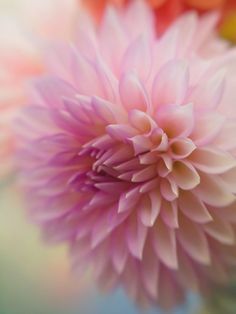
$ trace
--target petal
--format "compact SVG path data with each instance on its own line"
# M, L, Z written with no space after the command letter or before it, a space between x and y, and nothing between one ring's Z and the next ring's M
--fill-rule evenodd
M158 72L163 65L167 64L176 57L178 41L178 30L169 28L166 31L159 39L154 47L153 68L153 76L155 77Z
M221 243L228 245L230 245L234 244L235 240L235 237L234 230L230 223L226 221L222 218L220 218L215 215L213 215L213 221L204 225L203 227L206 233L207 233L212 237Z
M99 27L100 50L104 59L111 69L113 69L113 72L117 74L119 73L120 65L121 60L125 50L127 49L128 39L127 35L124 30L122 26L121 20L119 18L118 13L114 8L109 7L105 12L102 22L100 29ZM116 46L115 51L113 50Z
M228 171L224 173L220 176L223 181L227 186L230 192L231 191L232 193L236 193L236 167L232 168L234 169L231 169Z
M145 81L150 71L151 67L151 50L149 46L148 39L143 36L140 36L130 45L124 55L122 62L122 73L133 73L141 80Z
M190 136L193 142L198 146L206 145L216 138L217 138L222 128L225 121L225 118L221 115L220 114L215 112L212 112L208 114L204 112L204 115L196 116L195 118L195 122L193 131Z
M160 189L162 197L168 201L170 201L170 202L174 200L178 197L178 188L174 182L163 178L160 183Z
M177 105L182 104L186 96L187 91L188 87L189 75L188 68L185 62L179 61L172 61L163 66L160 70L156 77L155 77L152 89L152 101L155 108L162 106L175 104Z
M231 169L236 166L236 160L231 154L218 150L208 147L204 147L206 148L198 148L193 152L189 158L189 159L197 169L207 173L218 174L225 172Z
M152 166L148 166L141 170L134 173L132 177L132 182L141 182L148 181L152 179L157 176L156 167L155 165L150 165Z
M178 240L183 248L188 253L190 257L199 263L207 265L211 264L210 263L210 254L207 239L202 229L195 223L193 223L188 219L183 216L181 216L179 229L176 230Z
M139 187L137 187L132 189L128 192L126 192L121 195L119 201L118 209L118 213L119 213L130 210L136 205L139 200L140 195L139 191Z
M136 75L132 73L127 73L129 74L125 74L121 77L119 86L120 96L122 102L126 110L128 111L132 109L137 109L145 111L150 106L149 103L148 96L147 92L142 84Z
M115 116L115 112L113 111L113 107L111 103L104 100L98 97L93 97L91 102L95 113L105 122L111 124L109 123L114 123L116 120Z
M48 77L50 76L39 79L35 79L33 82L39 97L43 102L43 103L52 108L63 108L63 98L75 98L75 97L78 92L70 85L66 82L56 77Z
M128 125L122 124L111 124L106 127L106 129L107 131L110 136L117 140L123 141L127 141L127 139L136 135L137 134L137 130Z
M155 28L155 22L153 14L150 9L144 1L131 1L127 6L124 13L125 17L125 20L124 20L128 34L131 39L136 39L141 34L148 35L151 39L156 37ZM138 21L138 23L134 23L134 21Z
M158 257L162 262L164 264L169 268L173 269L177 269L178 267L177 253L176 242L176 238L174 229L171 229L164 224L161 220L158 220L157 224L154 226L152 234L152 242L154 250Z
M213 143L213 144L218 146L220 149L224 150L228 150L235 149L236 147L236 141L234 136L231 135L236 134L236 120L234 119L228 119L226 123L223 126L220 133L218 135L215 139Z
M162 219L167 226L171 228L177 228L179 227L178 218L178 210L176 202L168 202L163 200L162 202L161 209L161 215Z
M222 98L224 90L225 82L225 72L221 70L222 71L219 71L211 77L207 77L206 80L201 80L199 84L193 89L193 91L188 98L188 101L194 103L194 108L197 109L202 109L204 110L210 108L208 109L214 108L219 104Z
M184 106L168 106L162 107L157 111L156 115L157 123L170 138L177 137L186 137L192 132L194 124L193 111L193 107L192 103Z
M134 109L129 112L129 120L133 127L134 127L142 133L144 133L149 134L156 126L156 124L154 120L152 120L150 116L144 112L136 109Z
M177 138L179 139L173 139L170 143L170 151L172 158L177 159L183 159L187 157L194 151L196 147L194 143L191 140L187 139Z
M223 181L221 180L219 176L207 175L203 173L200 173L200 179L201 183L195 188L194 193L197 196L204 202L208 204L213 206L220 207L226 206L231 204L236 198L233 194L227 187Z
M147 227L142 224L137 218L135 214L134 216L130 217L129 221L127 223L127 228L126 232L127 238L127 243L130 253L135 257L140 260L142 260L143 256L144 245L145 245L147 234Z
M112 251L111 254L112 261L116 271L120 274L122 273L125 267L126 262L128 257L128 252L125 241L124 236L124 231L122 227L121 228L115 231L111 236L112 245L111 250Z
M207 222L212 221L212 217L203 202L196 196L189 191L189 192L182 191L180 194L178 202L180 208L185 215L190 219L195 222L203 224Z
M157 190L156 190L149 193L149 196L143 196L139 206L139 216L141 221L145 226L149 227L153 226L160 212L161 202L161 196L159 191Z
M99 77L98 76L95 66L82 56L79 51L74 51L72 69L73 67L73 72L72 70L73 75L74 83L76 87L78 95L79 94L80 94L88 96L95 95L100 97L104 97L103 86Z
M150 249L145 251L143 264L141 267L141 273L142 279L144 286L148 293L151 297L156 299L158 295L158 291L159 271L160 266L158 260L151 250Z
M200 177L196 170L195 169L189 162L183 161L175 161L173 165L172 175L175 182L181 189L186 190L190 190L196 187L200 182Z
M230 222L235 223L236 223L236 202L233 202L233 203L225 207L221 208L214 208L214 210L217 214L217 215Z

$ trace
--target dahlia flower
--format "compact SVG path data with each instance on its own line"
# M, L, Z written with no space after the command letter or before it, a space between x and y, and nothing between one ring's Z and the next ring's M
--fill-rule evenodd
M182 17L160 37L156 37L152 13L143 1L138 1L118 12L109 7L98 29L95 29L91 18L82 12L80 18L76 44L56 50L47 76L39 78L33 83L32 104L25 108L17 124L18 141L19 145L18 156L21 181L33 220L41 226L44 235L49 241L67 243L70 248L74 268L91 265L94 269L95 279L106 289L122 284L130 296L142 304L158 304L163 307L170 307L182 301L188 289L204 293L212 283L227 281L227 274L236 262L235 230L236 214L236 177L235 102L236 92L230 67L232 60L236 60L236 52L227 49L223 43L212 35L217 19L214 14L200 18L193 12Z
M7 17L3 15L0 16L0 27L5 31L0 34L0 63L1 67L0 74L0 129L1 133L0 138L0 178L9 173L12 167L11 157L15 146L15 140L11 128L11 124L19 108L25 104L27 98L25 86L28 79L44 71L43 60L41 48L43 42L47 40L64 39L71 37L72 31L74 28L73 22L76 20L73 18L76 13L74 9L78 5L75 0L57 0L56 8L54 0L48 1L35 1L21 0L19 3L21 11L16 17ZM38 16L38 12L42 12L40 19L36 18L36 11ZM34 35L34 41L29 34L31 31ZM29 16L34 17L30 20ZM61 16L64 17L63 21Z

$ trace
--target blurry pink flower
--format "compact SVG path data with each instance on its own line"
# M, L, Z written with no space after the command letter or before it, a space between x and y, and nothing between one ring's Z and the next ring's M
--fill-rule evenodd
M42 44L46 44L46 40L62 40L71 38L73 33L76 10L78 5L77 0L56 0L36 1L21 0L19 3L18 14L14 17L10 17L0 16L0 24L2 31L0 35L0 132L0 178L11 170L11 159L14 148L14 139L11 129L11 124L20 106L24 105L26 101L26 93L25 84L31 77L43 72L42 48ZM32 33L32 38L29 33Z
M0 129L1 133L0 138L0 177L9 172L11 165L11 153L14 146L14 139L11 130L11 122L20 106L26 102L24 87L24 83L26 79L43 71L43 66L39 54L33 45L23 34L22 30L17 23L8 18L2 16L0 22L0 27L5 30L0 35Z
M236 262L235 230L236 212L235 208L236 200L236 141L234 135L236 131L235 90L228 68L231 61L236 59L236 51L226 49L223 43L212 36L218 18L213 14L200 19L194 12L180 18L160 39L155 37L152 13L142 1L136 1L119 15L111 9L107 10L100 27L96 32L89 17L81 14L76 45L68 47L62 47L51 60L51 76L38 79L35 83L35 96L31 105L23 113L18 125L19 157L22 184L26 190L27 198L34 220L41 225L46 237L51 241L69 243L75 268L92 264L98 281L107 289L121 282L131 297L141 303L156 303L164 307L170 307L183 300L186 290L193 290L203 294L212 282L221 282L227 279L227 273Z

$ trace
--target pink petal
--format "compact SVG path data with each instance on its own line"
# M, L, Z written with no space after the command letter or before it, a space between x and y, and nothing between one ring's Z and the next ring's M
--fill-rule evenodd
M200 174L200 178L201 183L196 187L194 192L196 196L197 196L204 202L208 204L213 206L220 207L229 205L233 202L234 202L236 198L233 194L227 187L221 179L220 181L220 177L214 176L209 174L207 175L203 173Z
M134 73L140 80L144 81L146 80L151 68L151 54L150 56L151 51L149 45L148 39L143 36L140 36L130 45L124 55L122 62L122 73Z
M206 233L207 233L212 237L223 244L230 245L234 244L235 240L235 237L234 230L230 223L221 218L220 218L215 215L213 215L213 221L204 225L204 229Z
M153 226L160 212L161 202L161 196L159 191L157 190L156 190L149 193L149 197L147 196L143 196L139 206L139 216L141 221L145 226L149 227Z
M236 167L232 168L234 169L231 169L228 171L224 173L220 176L223 181L227 186L229 190L233 193L236 193Z
M183 159L187 157L194 151L196 147L192 141L188 139L185 139L179 138L177 139L173 139L170 143L170 151L172 158L177 159Z
M189 220L185 218L181 217L180 224L180 228L176 231L178 239L181 245L184 249L189 255L190 257L199 263L207 265L211 264L210 263L210 254L207 239L202 229L195 223L193 223Z
M160 266L158 260L155 256L151 250L147 250L146 255L145 253L145 258L144 262L145 266L141 265L141 275L144 286L148 293L152 298L157 298L158 294L159 271Z
M34 85L40 99L41 100L48 105L53 108L63 108L63 99L66 98L75 98L77 92L73 87L63 80L56 77L45 77L44 79L36 80L34 81Z
M231 155L229 153L214 149L209 147L204 147L206 148L198 148L193 152L189 158L195 167L200 170L207 173L218 174L225 172L231 169L236 166L236 159Z
M159 219L157 223L153 229L152 238L152 242L154 250L160 260L169 268L173 269L177 269L178 267L177 253L176 244L176 238L174 229L171 229L164 224L161 220L160 221Z
M206 80L201 80L200 82L195 88L191 94L188 98L188 101L194 103L194 108L199 109L214 108L219 104L222 98L224 90L225 80L225 72L223 71L219 71L211 77L209 78L208 76Z
M215 139L213 143L211 144L216 145L221 149L224 150L229 150L234 149L236 148L236 144L235 137L231 135L234 134L236 134L236 123L235 119L229 119L228 118L227 123L224 124L221 130L221 131Z
M100 97L104 97L103 87L97 73L95 66L94 66L83 57L78 51L74 52L73 61L72 68L73 66L73 72L74 78L73 76L75 86L77 90L77 94L81 94L87 96L96 95Z
M192 132L194 124L193 107L192 103L184 106L168 106L162 107L157 111L156 116L156 117L158 124L170 138L177 137L186 137Z
M150 116L144 112L136 109L134 109L129 112L129 120L132 126L134 127L142 133L148 134L152 131L155 126L156 128L156 124L154 120L152 120Z
M106 129L108 133L112 137L117 140L123 141L127 141L127 139L136 135L137 133L136 129L135 129L128 125L122 124L111 124L107 126Z
M173 228L177 228L179 227L178 216L178 210L176 202L168 202L163 200L162 202L161 209L161 216L164 222L168 227Z
M103 57L106 61L111 69L118 75L121 61L125 50L126 50L128 43L128 39L123 28L121 27L121 23L117 12L113 8L109 7L106 11L103 19L102 24L99 30L99 36L100 48ZM114 47L116 47L116 52L114 58Z
M182 191L180 194L178 202L179 206L182 211L187 217L193 221L198 223L202 223L202 224L207 222L212 221L212 217L203 202L196 196L190 192L191 191L187 192Z
M152 101L155 108L160 106L171 105L175 104L178 105L183 104L187 92L189 76L188 68L185 62L179 61L171 61L162 67L154 80L152 91Z
M147 227L142 224L137 218L138 217L132 216L129 220L127 224L127 228L126 232L127 236L127 243L130 253L135 257L140 260L142 260L143 256L144 245L145 245L147 234Z
M123 228L118 229L120 230L115 231L112 235L111 240L112 238L112 245L111 249L112 251L111 255L113 264L118 274L121 274L123 271L125 267L126 262L128 257L128 253L124 237L124 232Z
M156 167L155 165L150 165L152 166L147 167L142 170L135 172L132 177L132 182L142 182L150 180L157 176Z
M170 202L174 200L178 197L178 188L175 183L176 182L171 181L167 179L162 179L160 182L160 190L163 198Z
M136 205L139 200L140 195L139 194L139 187L136 187L127 192L124 193L120 196L118 208L118 213L121 213L125 211L130 210Z
M125 74L121 77L119 86L120 96L122 102L124 106L127 110L136 109L146 111L147 108L149 108L149 101L148 97L147 92L135 74L131 73L129 74Z
M181 189L186 190L190 190L196 187L200 182L200 177L195 169L189 162L183 161L175 161L173 165L172 175L175 182Z
M222 136L221 135L223 124L225 122L225 118L221 115L220 114L215 112L212 112L208 114L204 112L204 115L196 116L195 119L195 123L193 131L190 137L191 137L192 141L198 146L202 146L208 144L213 140L218 137L218 135Z

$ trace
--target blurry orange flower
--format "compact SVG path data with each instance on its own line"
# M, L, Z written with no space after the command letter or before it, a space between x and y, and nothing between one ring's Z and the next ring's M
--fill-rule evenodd
M158 32L163 32L169 25L172 21L185 11L193 9L199 11L199 13L203 13L210 10L221 10L223 16L221 30L222 35L227 38L232 40L233 38L236 42L236 0L146 0L156 13L158 23L157 28ZM98 18L100 17L104 8L107 3L111 3L120 6L125 4L131 1L138 1L136 0L96 0L98 1L90 0L82 0L89 10Z
M224 17L220 28L220 32L223 37L228 39L233 42L236 43L236 0L228 0L224 8Z

